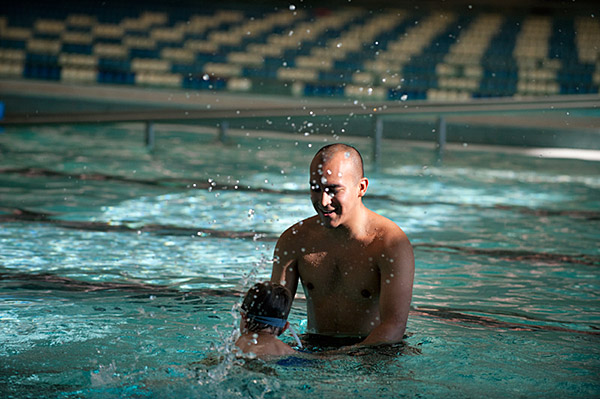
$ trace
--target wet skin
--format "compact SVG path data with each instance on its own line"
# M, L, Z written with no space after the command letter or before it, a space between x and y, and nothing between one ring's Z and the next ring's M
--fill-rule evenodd
M251 332L247 330L246 318L243 314L240 323L240 329L241 335L237 340L235 344L243 353L247 353L251 352L255 354L259 357L281 356L294 354L297 352L278 338L272 328L257 332Z
M366 337L362 344L388 343L401 341L405 329L412 292L414 269L414 260L411 246L406 236L398 226L390 220L367 209L361 202L368 186L368 182L345 151L340 151L326 159L317 156L310 165L311 200L317 214L291 227L282 234L276 246L272 280L286 285L294 295L301 280L307 300L308 332L336 336L357 336Z

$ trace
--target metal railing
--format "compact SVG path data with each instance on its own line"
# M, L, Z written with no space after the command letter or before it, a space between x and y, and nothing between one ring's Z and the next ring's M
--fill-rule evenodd
M594 117L600 117L600 95L575 95L525 99L502 98L498 99L480 99L467 102L453 103L418 101L371 103L338 103L310 105L310 104L245 108L231 106L218 109L177 109L103 112L69 112L40 114L8 114L0 123L3 127L16 126L64 124L138 122L145 124L145 143L151 149L155 142L154 123L171 123L217 122L220 127L218 137L221 141L226 141L229 122L238 119L258 119L281 117L290 117L311 118L317 116L365 116L372 119L373 160L376 168L381 158L381 144L384 137L384 128L383 119L402 116L428 116L437 118L436 150L441 158L446 142L446 124L449 116L505 112L542 111L566 111L587 110L598 111L598 116L594 111ZM600 123L594 127L600 129Z

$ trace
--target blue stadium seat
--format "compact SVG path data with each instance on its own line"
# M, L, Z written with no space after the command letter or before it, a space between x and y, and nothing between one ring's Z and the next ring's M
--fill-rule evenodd
M592 22L566 15L502 13L503 23L480 53L462 52L450 53L460 35L474 25L473 32L486 31L483 22L473 23L486 13L449 13L442 19L439 12L410 9L402 10L406 18L387 15L388 10L375 10L369 13L349 11L343 8L328 10L305 8L294 20L278 21L282 11L255 4L251 6L238 5L228 9L219 4L172 7L152 2L140 8L118 3L103 8L93 7L87 2L48 3L36 2L39 6L29 12L23 12L25 5L18 3L3 5L3 15L6 25L0 32L0 50L23 50L26 59L6 59L7 65L19 62L25 78L57 80L61 76L61 64L65 66L65 80L76 79L81 67L87 80L97 71L97 81L101 83L136 84L136 70L139 85L145 82L144 73L163 73L184 76L182 87L204 90L223 90L227 88L227 76L244 77L255 88L287 84L291 81L301 81L303 93L308 96L331 97L344 96L345 85L376 90L390 100L427 98L428 89L433 96L454 98L467 92L474 97L512 96L516 94L578 94L598 92L598 80L593 46L582 43L595 28L581 28ZM205 77L204 67L209 63L223 70L223 78ZM140 66L139 58L164 67L165 71ZM449 56L469 55L463 63L447 61ZM543 56L527 54L537 44ZM4 73L11 78L21 73L5 68ZM540 33L534 45L525 35ZM422 36L403 41L413 30ZM420 37L428 38L414 48L410 46ZM81 61L75 55L88 55L91 62ZM298 75L284 73L297 67ZM312 30L311 34L301 35L302 30ZM113 25L98 29L99 24ZM348 46L341 49L342 40ZM254 31L245 35L245 29Z
M88 54L92 54L93 50L93 46L90 44L85 44L67 43L63 43L62 46L62 52L65 53Z

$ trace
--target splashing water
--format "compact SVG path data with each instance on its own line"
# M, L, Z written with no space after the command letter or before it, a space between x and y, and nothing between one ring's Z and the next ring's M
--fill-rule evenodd
M243 364L244 359L252 359L256 357L253 353L244 354L241 358L236 348L235 343L240 335L239 329L240 313L240 302L233 304L230 313L232 319L232 323L224 326L218 325L213 327L218 336L218 343L213 343L210 347L210 351L219 354L219 360L217 365L208 370L207 376L215 383L221 383L227 378L234 367ZM263 272L269 266L272 261L263 254L258 262L255 262L248 272L241 277L239 290L244 293L256 282L257 276Z

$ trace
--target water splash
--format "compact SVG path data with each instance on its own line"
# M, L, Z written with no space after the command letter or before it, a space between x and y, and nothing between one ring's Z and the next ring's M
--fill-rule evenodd
M241 359L236 358L235 343L239 336L239 332L235 325L237 320L239 320L239 316L234 318L234 324L233 328L223 330L220 326L215 326L214 328L218 335L220 344L215 344L211 345L210 350L220 354L219 362L213 368L208 370L208 377L212 380L217 383L223 382L230 373L233 367L241 364ZM238 314L237 307L239 305L233 305L231 313L233 314Z
M240 317L240 303L238 302L232 306L230 313L232 322L226 326L218 325L214 327L218 337L218 342L211 345L209 351L219 353L219 360L217 364L208 371L208 376L213 382L220 383L225 381L235 366L241 366L245 359L253 359L257 356L251 353L242 355L237 349L235 343L240 335L239 327ZM239 284L239 291L245 293L257 280L258 275L262 273L273 261L263 254L258 262L255 262L248 272L242 275ZM199 380L200 384L203 381Z
M107 366L100 365L98 369L91 372L90 375L90 379L92 387L101 387L117 385L120 380L120 376L117 372L117 368L114 360Z

